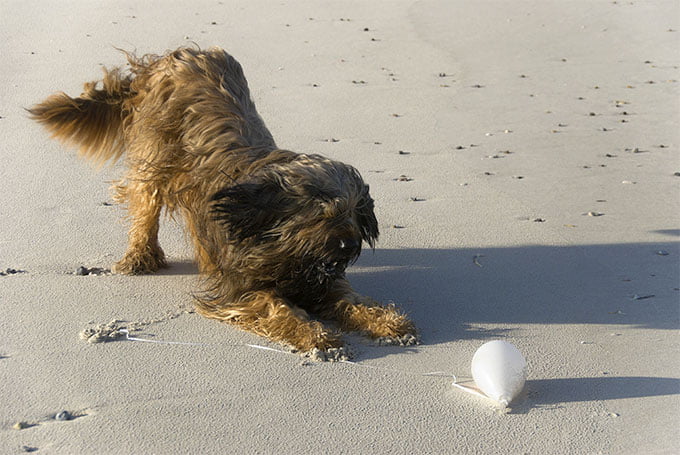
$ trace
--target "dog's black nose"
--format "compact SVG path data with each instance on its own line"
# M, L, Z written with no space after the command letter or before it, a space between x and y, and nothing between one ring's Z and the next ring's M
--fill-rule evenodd
M341 239L339 242L339 249L344 253L350 254L354 252L359 249L361 245L360 241L352 238L348 238L346 239Z

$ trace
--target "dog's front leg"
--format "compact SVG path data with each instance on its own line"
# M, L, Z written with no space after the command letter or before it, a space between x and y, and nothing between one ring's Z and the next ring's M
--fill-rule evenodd
M414 324L403 314L396 309L394 305L382 306L372 299L361 295L354 291L346 280L337 280L318 312L323 316L337 321L343 330L361 332L372 338L392 338L398 340L403 344L414 344L417 340L417 333Z
M287 344L302 352L309 352L316 348L322 351L326 351L331 348L340 348L343 344L341 340L337 335L331 333L320 323L316 321L310 321L306 312L300 308L294 307L285 299L279 296L275 290L264 290L251 293L243 297L236 303L223 303L219 299L208 301L198 301L197 306L197 311L207 317L217 319L234 324L243 329L281 343Z

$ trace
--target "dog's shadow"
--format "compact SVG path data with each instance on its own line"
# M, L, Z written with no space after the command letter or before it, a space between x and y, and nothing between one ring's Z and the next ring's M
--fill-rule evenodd
M505 330L494 326L519 327L524 325L577 324L620 325L671 330L677 328L678 277L680 273L680 262L676 259L680 250L678 243L659 244L621 244L556 247L552 246L534 246L503 248L457 249L390 249L364 252L357 264L349 270L348 278L357 291L384 303L394 302L415 321L424 345L434 345L462 339L489 339L503 337ZM630 297L632 280L641 281L654 279L637 292L645 294L650 299L637 301ZM649 311L647 307L653 301L654 311Z
M156 275L163 276L190 276L199 274L198 267L196 262L188 260L181 260L177 261L172 261L168 263L168 267L160 269L159 271L155 272Z

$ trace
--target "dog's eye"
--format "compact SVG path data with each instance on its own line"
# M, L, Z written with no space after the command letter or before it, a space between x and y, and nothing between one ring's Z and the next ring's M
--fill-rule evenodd
M347 201L341 198L331 198L333 199L321 201L321 205L323 209L323 218L335 218L340 217L347 213L348 211Z

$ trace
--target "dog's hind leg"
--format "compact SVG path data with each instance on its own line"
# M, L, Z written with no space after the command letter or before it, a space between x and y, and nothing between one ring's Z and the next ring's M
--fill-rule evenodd
M217 271L218 267L213 260L201 241L203 237L199 230L195 221L187 210L184 215L184 218L188 233L194 245L195 257L200 273L207 275L213 274Z
M167 266L164 254L158 242L159 219L163 203L159 188L154 183L136 180L129 183L125 186L119 186L117 200L121 202L126 201L128 205L128 216L132 222L128 235L128 245L126 253L121 260L114 264L113 271L121 274L134 275L152 273Z
M305 311L296 307L291 306L286 300L278 296L275 291L257 291L244 296L238 303L230 304L220 304L218 300L198 300L197 305L197 311L204 316L234 324L242 329L268 338L275 341L289 345L302 352L307 352L316 348L322 351L326 351L331 348L338 348L343 345L342 340L336 335L331 333L320 323L316 321L310 321Z

